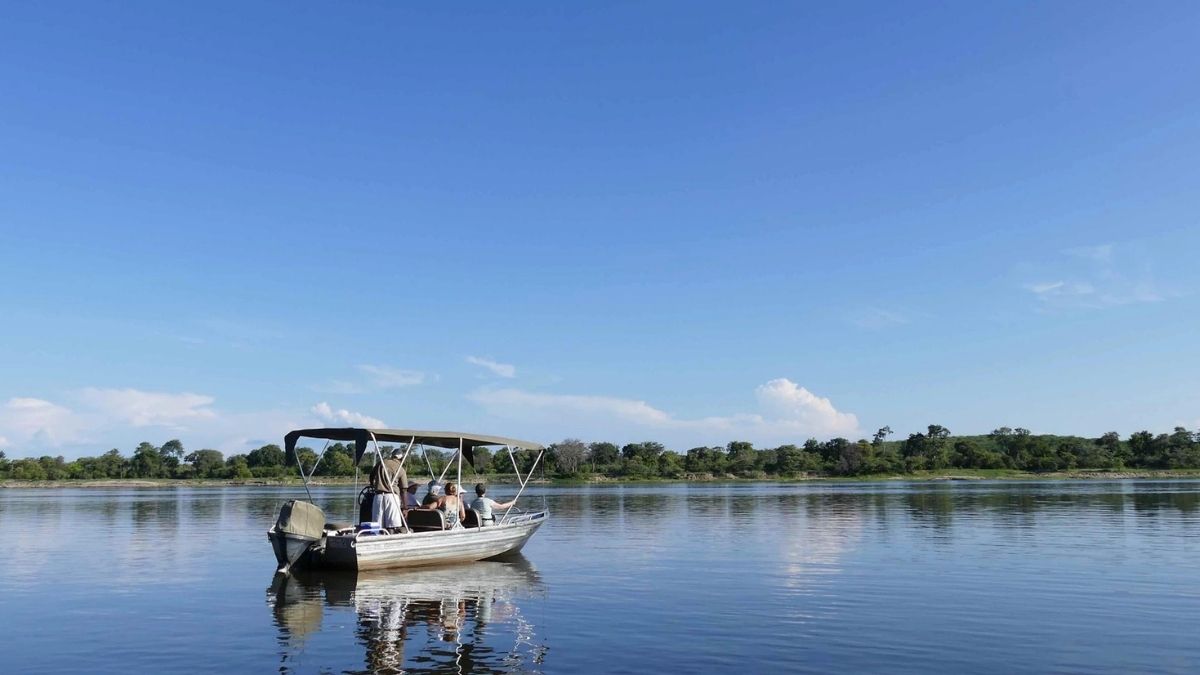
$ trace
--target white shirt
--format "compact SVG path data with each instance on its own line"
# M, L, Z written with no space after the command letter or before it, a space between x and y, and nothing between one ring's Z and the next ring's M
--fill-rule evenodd
M499 503L485 496L475 498L471 504L471 507L478 515L481 521L486 520L490 522L494 517L493 507Z

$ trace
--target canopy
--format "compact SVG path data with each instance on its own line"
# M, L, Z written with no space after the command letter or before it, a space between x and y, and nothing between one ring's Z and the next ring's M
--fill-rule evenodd
M473 464L473 451L476 446L511 446L540 451L544 449L541 444L496 436L446 431L431 431L391 429L335 428L315 428L290 431L285 437L285 448L289 457L293 456L297 440L302 437L346 442L355 441L355 462L359 462L373 436L377 442L406 443L412 441L416 444L456 450L461 446L468 461Z

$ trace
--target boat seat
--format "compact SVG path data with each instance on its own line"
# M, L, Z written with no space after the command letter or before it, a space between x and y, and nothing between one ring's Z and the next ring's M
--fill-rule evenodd
M470 508L465 509L466 516L462 524L464 528L478 528L480 524L478 513L474 510Z
M440 511L432 509L414 509L408 511L406 517L409 527L413 532L439 531L444 529L444 523L442 515Z

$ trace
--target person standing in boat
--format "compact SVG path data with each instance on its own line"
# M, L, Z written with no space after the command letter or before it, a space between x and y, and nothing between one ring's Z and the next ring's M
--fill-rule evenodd
M437 508L443 511L446 529L453 529L466 518L465 507L459 493L458 486L452 482L447 482L445 490L446 494L439 498L437 502Z
M379 522L383 528L398 528L403 526L401 495L407 487L407 476L402 463L403 452L397 449L392 451L391 455L375 466L370 475L370 486L376 491L372 511L375 521Z
M471 503L471 507L478 515L481 526L489 526L495 524L495 510L509 508L515 504L515 500L503 503L498 502L486 496L486 487L482 483L475 485L476 499Z

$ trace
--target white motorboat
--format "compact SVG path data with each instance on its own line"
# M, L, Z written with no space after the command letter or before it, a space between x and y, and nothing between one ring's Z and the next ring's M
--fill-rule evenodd
M297 567L363 570L414 567L470 562L517 553L548 518L548 511L523 512L515 507L545 453L540 444L500 437L456 432L345 428L298 429L285 435L285 446L289 457L295 456L296 442L301 438L325 439L326 445L310 470L299 469L307 492L313 471L324 456L330 442L354 442L356 466L367 453L373 455L376 462L384 462L379 442L405 444L401 465L418 451L427 457L425 447L452 449L456 452L437 480L441 480L455 466L460 486L464 457L471 465L476 447L500 447L510 455L520 486L512 505L502 514L495 515L495 524L479 527L480 520L468 511L467 520L446 529L439 513L414 509L403 513L404 526L394 531L361 525L341 527L327 523L324 512L310 500L291 500L282 507L276 524L267 532L282 573ZM514 452L523 449L538 453L525 475L521 475Z

